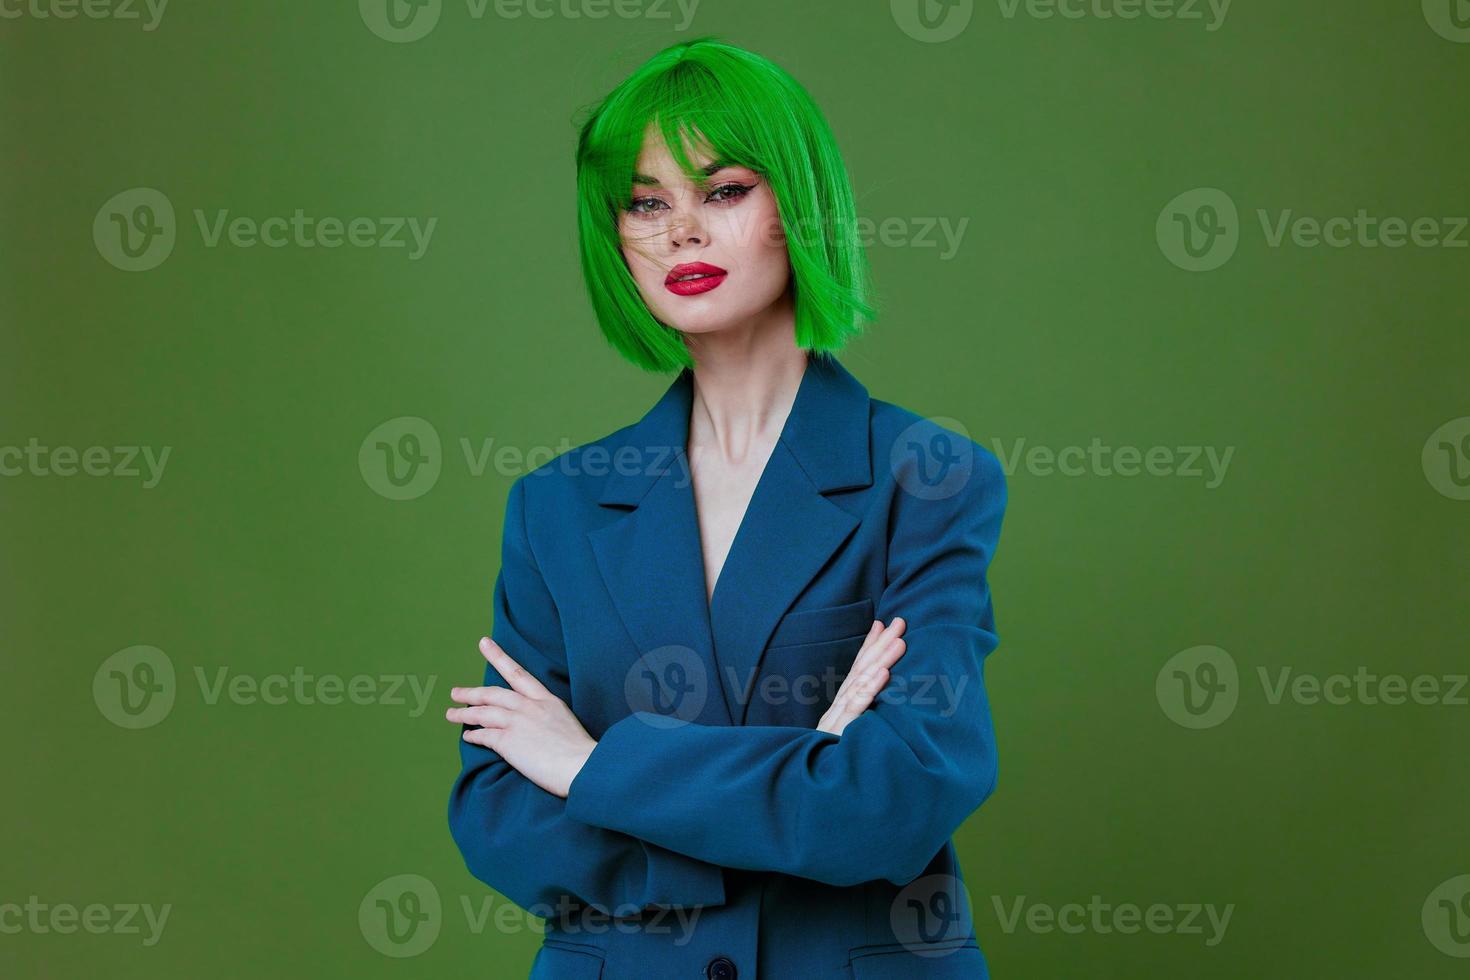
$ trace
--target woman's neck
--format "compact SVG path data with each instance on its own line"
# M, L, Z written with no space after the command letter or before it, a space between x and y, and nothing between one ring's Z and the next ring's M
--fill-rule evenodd
M693 394L689 432L689 452L712 452L736 464L755 448L763 452L776 442L792 407L807 364L807 352L795 344L793 324L783 326L773 323L766 328L701 335L696 342Z

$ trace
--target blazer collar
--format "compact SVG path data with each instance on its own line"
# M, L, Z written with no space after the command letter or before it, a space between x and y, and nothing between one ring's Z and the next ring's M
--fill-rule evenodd
M810 354L796 397L780 437L819 493L870 486L872 479L869 445L869 392L839 361L829 355ZM620 445L640 449L651 465L613 468L603 486L598 502L605 505L637 506L668 463L681 459L686 451L693 393L693 374L685 367L653 407L628 429Z

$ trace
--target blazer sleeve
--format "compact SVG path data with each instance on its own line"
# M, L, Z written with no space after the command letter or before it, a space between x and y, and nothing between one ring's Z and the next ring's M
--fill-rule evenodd
M570 816L724 866L786 873L840 886L881 878L903 885L919 876L962 823L992 793L997 777L996 747L983 673L984 659L998 644L986 571L996 550L1006 498L1004 474L993 454L974 444L975 468L964 487L949 499L927 500L896 488L891 509L886 586L876 607L879 620L904 616L906 649L872 707L850 723L841 735L791 726L656 726L635 712L610 726L570 786L566 807Z
M716 906L725 903L723 869L611 829L591 825L568 817L564 800L534 784L491 749L459 740L461 770L453 785L448 810L450 830L471 874L530 912L543 907L562 908L564 897L608 915L625 915L648 906ZM532 553L526 530L523 476L511 488L507 504L501 566L494 589L492 638L513 658L574 710L559 615ZM487 663L484 685L508 686L503 677Z

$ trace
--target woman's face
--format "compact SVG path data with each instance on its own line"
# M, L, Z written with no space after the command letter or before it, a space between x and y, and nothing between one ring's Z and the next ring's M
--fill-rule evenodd
M630 204L618 218L623 254L645 302L657 320L686 334L708 333L758 322L762 315L785 296L791 278L786 243L775 197L763 176L743 166L723 166L703 149L691 149L690 159L706 172L696 184L686 178L655 129L648 129L637 163Z

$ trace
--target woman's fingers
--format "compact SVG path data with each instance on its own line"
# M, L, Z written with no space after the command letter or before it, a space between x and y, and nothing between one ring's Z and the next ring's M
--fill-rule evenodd
M485 727L504 727L508 724L511 712L507 708L496 706L475 706L460 708L451 708L446 710L446 721Z
M844 685L850 695L859 684L869 680L880 671L885 672L902 656L906 646L901 636L907 623L900 617L896 618L876 636L859 654L850 669Z
M498 705L502 707L513 708L523 695L503 686L487 686L467 688L453 687L450 692L451 699L466 705Z
M833 701L816 728L840 735L847 724L867 709L886 685L891 675L889 668L902 656L906 646L901 636L906 624L900 617L896 617L886 628L879 622L875 622Z
M528 697L537 698L552 696L536 677L516 663L501 647L488 637L481 637L479 648L482 654L513 689Z
M446 709L446 721L488 727L504 727L509 716L508 712L518 707L523 700L547 692L537 679L518 665L492 640L485 636L480 643L480 650L486 658L507 681L511 687L497 685L451 688L450 695L453 700L467 706Z
M476 728L467 730L462 733L462 739L467 742L480 745L498 752L498 744L503 730L494 728Z
M852 673L845 679L834 705L840 711L855 716L870 706L873 700L886 684L890 674L886 665L876 665L860 673Z
M855 659L849 671L849 675L860 675L879 663L889 667L898 658L894 653L894 646L906 627L906 622L900 617L895 617L888 626L878 631L876 635L870 631L869 637Z
M869 707L876 696L885 687L890 675L889 669L882 667L878 667L860 677L850 686L843 711L852 717L856 717Z

